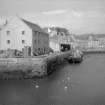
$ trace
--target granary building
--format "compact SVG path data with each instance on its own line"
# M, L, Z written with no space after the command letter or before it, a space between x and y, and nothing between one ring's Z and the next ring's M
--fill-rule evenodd
M16 17L14 18L10 19L12 20L7 21L3 28L0 31L0 50L15 49L20 50L18 51L22 51L22 49L26 47L30 47L31 49L31 55L35 55L42 54L48 53L47 52L49 48L49 37L48 33L44 32L43 29L36 24L30 22L26 20L21 18Z

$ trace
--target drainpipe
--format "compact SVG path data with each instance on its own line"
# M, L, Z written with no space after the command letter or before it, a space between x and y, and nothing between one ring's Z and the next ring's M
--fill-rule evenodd
M31 51L31 56L33 56L33 42L34 44L33 37L34 33L32 29L32 40Z
M1 27L0 29L0 51L1 49Z

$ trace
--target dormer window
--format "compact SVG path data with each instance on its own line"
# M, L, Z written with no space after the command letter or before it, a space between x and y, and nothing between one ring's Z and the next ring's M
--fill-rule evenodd
M11 34L10 33L9 29L7 32L7 35Z
M22 35L26 34L25 33L25 31L22 31Z

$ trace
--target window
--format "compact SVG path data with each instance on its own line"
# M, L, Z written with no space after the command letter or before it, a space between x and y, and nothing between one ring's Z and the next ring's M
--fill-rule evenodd
M7 44L10 44L10 40L7 40Z
M25 33L25 31L22 31L22 35L26 34Z
M35 35L39 35L39 32L37 31L35 31Z
M41 32L38 32L38 34L41 34Z
M38 44L40 44L40 40L38 38Z
M10 31L7 31L7 35L11 34L10 33Z
M38 51L40 51L40 48L38 48Z
M34 40L35 45L37 42L37 40Z
M37 31L34 31L35 34L37 34Z
M25 42L25 40L22 40L22 44L26 43Z

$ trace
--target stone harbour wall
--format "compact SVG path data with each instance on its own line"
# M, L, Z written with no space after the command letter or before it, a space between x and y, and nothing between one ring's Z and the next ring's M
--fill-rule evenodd
M54 71L54 67L64 62L67 57L68 59L68 57L71 53L69 50L68 52L58 53L56 53L48 55L34 57L32 58L33 57L29 58L0 58L0 78L4 78L10 76L11 74L11 78L13 78L17 77L17 75L18 73L20 77L21 74L21 77L26 78L31 78L37 76L39 77L47 75L53 71ZM4 76L5 75L7 76Z

